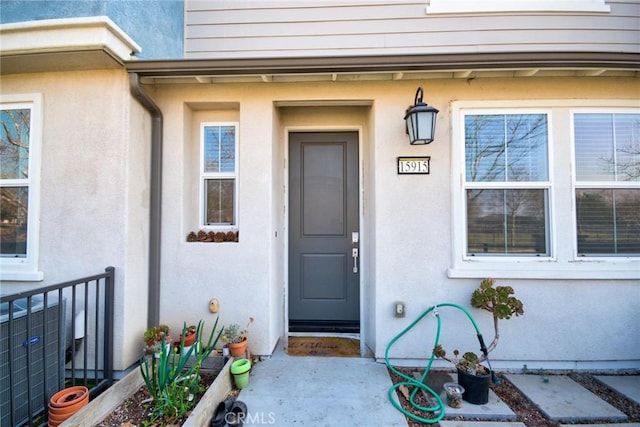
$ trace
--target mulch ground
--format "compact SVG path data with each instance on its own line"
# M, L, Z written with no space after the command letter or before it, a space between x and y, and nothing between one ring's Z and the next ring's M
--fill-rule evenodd
M517 416L516 421L521 422L528 427L558 427L560 423L547 419L539 409L501 374L497 374L501 380L499 385L492 384L491 388L496 394ZM640 422L640 405L623 396L594 379L593 374L589 373L568 373L569 377L627 415L629 418L628 422ZM398 390L397 395L402 407L411 413L426 419L434 419L433 415L417 411L409 402L403 393ZM424 425L438 426L438 423L423 423L407 417L408 427L426 426ZM446 420L482 421L482 419L455 417L445 417ZM416 368L395 368L406 375L411 376L412 372L417 372ZM431 406L419 392L415 400L424 406ZM394 383L403 382L402 378L390 371L389 375Z
M182 418L158 422L154 423L149 421L153 403L149 401L150 397L145 385L142 387L128 399L120 405L109 415L102 421L95 425L99 427L138 427L142 426L153 427L164 427L179 426L183 424L191 413L191 410ZM196 401L199 400L206 390L214 381L218 373L210 372L201 372L201 379L200 383L204 391L196 396ZM233 390L237 397L238 390Z

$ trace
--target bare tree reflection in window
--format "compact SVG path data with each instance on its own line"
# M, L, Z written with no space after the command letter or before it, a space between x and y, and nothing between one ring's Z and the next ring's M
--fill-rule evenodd
M543 254L548 252L547 231L547 190L542 188L518 188L512 183L543 182L548 180L548 134L546 114L488 114L484 115L469 115L465 117L465 152L466 182L481 187L467 189L467 227L468 253L473 254L491 253L498 254L518 253L523 254ZM488 184L492 188L481 188ZM497 189L495 183L502 184Z
M26 257L27 251L26 243L27 239L28 204L29 152L31 109L2 109L0 113L0 250L1 256L20 257Z

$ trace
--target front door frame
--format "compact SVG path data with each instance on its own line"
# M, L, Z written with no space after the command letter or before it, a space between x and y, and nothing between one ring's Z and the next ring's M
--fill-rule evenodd
M316 133L333 132L358 132L358 186L359 210L358 214L359 228L359 267L360 271L359 280L360 329L359 337L361 357L366 354L364 316L366 311L363 285L366 273L364 260L367 256L366 245L365 225L363 211L363 185L364 181L363 172L363 131L362 126L355 125L351 126L289 126L284 128L284 157L285 161L284 174L284 247L284 311L284 346L288 346L289 328L289 217L289 167L290 163L289 154L290 133L295 132L312 132Z

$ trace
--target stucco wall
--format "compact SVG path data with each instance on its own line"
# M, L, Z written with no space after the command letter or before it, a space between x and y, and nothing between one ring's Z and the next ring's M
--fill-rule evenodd
M90 71L63 73L43 73L2 77L2 94L40 93L43 97L43 124L40 219L40 269L44 274L44 282L2 282L2 293L7 294L68 281L101 272L108 266L116 267L115 312L115 369L125 369L138 359L141 348L141 336L146 326L146 311L148 224L149 147L150 133L149 120L129 95L127 74L123 71Z
M282 292L282 284L275 286L273 281L281 281L282 274L271 268L270 259L272 248L277 247L280 237L275 237L273 229L273 208L275 199L271 182L273 151L276 147L271 145L272 123L274 111L270 102L241 104L235 101L228 103L224 97L204 98L196 94L185 94L184 102L166 101L171 94L163 92L156 97L165 117L163 196L161 296L160 320L173 328L180 327L184 322L195 323L202 319L209 329L217 317L209 312L209 301L214 298L220 301L220 324L238 323L244 326L250 316L256 319L249 332L253 351L259 354L269 354L277 338L273 330L274 314L281 313L281 299L276 296ZM242 165L256 165L255 174L246 166L240 169L239 217L240 241L220 243L188 243L186 238L190 231L198 232L199 121L238 121L247 116L254 118L251 125L241 126L239 132L240 149L238 155ZM251 140L255 141L250 146L242 142Z
M450 102L457 100L606 99L631 99L638 87L635 79L595 78L559 78L497 79L272 84L158 85L153 88L154 96L166 116L163 207L162 319L175 324L200 318L213 319L207 310L208 299L220 298L222 323L244 323L250 315L256 319L250 332L254 353L269 354L283 328L275 323L283 313L285 302L279 299L286 294L285 247L286 190L285 131L287 124L325 128L348 125L362 126L362 189L363 289L364 332L367 343L380 358L391 338L431 305L446 301L468 306L469 294L482 278L452 279L446 275L452 260L451 144L460 143L452 140ZM511 284L525 304L525 316L503 323L501 343L494 354L494 367L533 367L543 362L552 367L608 367L611 360L623 361L615 366L637 366L640 360L637 315L640 310L640 289L637 278L622 280L559 279L498 279L499 284ZM198 142L192 130L196 104L215 116L230 107L240 124L240 243L186 243L189 230L184 203L194 202L184 178L190 159L188 146ZM409 146L402 118L419 84L425 88L425 101L440 109L435 142L426 146ZM409 363L429 357L435 325L430 319L390 354ZM455 313L443 312L443 342L448 348L467 343L472 351L479 347L470 325ZM430 175L401 176L396 174L396 157L431 155ZM473 311L486 338L493 336L489 316ZM393 301L407 302L407 318L393 318ZM348 104L328 114L320 108L306 108L317 104L328 105ZM193 303L181 293L187 288L198 297ZM281 107L295 103L302 108ZM568 141L555 141L555 145L566 145Z

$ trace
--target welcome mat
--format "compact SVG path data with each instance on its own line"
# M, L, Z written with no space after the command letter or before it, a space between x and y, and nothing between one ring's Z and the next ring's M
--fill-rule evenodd
M358 339L339 337L310 337L290 336L286 353L291 356L318 356L341 357L360 357L360 343Z

